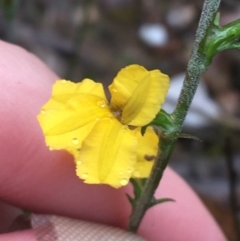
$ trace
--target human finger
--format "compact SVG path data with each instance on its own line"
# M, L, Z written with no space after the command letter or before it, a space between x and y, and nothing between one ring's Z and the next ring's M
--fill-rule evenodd
M36 117L41 107L50 97L52 84L58 77L53 73L38 59L24 50L12 45L1 42L0 47L2 57L0 61L0 79L1 83L0 96L1 105L0 110L1 151L0 190L0 198L10 203L35 212L50 213L87 220L111 225L126 228L131 209L124 193L131 192L130 186L116 190L104 185L87 185L75 176L75 169L72 157L65 152L59 151L50 152L45 145L43 136L37 121ZM210 235L215 240L224 240L222 233L210 215L190 188L172 171L168 171L165 175L162 183L156 194L158 198L167 196L175 199L177 203L168 203L154 207L146 215L139 230L140 234L152 241L161 239L166 240L209 240ZM176 229L172 232L173 224ZM200 239L195 239L197 234Z

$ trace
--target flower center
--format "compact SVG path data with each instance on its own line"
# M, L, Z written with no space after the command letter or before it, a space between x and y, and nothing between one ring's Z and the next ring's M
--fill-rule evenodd
M122 115L122 110L119 109L110 105L110 110L112 114L113 114L116 119L118 119L122 124L122 117L121 119Z
M119 120L121 121L121 113L122 115L121 111L111 110L112 114Z
M117 110L110 107L110 110L111 112L117 120L118 120L122 123L123 120L122 115L122 111L121 110ZM125 125L131 130L133 130L137 128L137 127L129 125Z

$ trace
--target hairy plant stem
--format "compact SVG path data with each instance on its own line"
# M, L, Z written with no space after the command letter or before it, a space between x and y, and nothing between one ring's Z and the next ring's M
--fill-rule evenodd
M222 0L205 0L201 16L196 34L196 38L194 44L192 53L189 61L183 86L178 103L172 115L175 125L174 133L171 133L171 138L166 137L161 139L160 154L154 164L151 174L146 183L141 196L132 212L129 223L128 230L132 232L136 232L145 213L149 207L149 205L154 195L156 189L160 182L171 155L174 149L177 139L178 135L181 131L183 123L190 105L195 93L201 77L203 73L208 66L206 57L204 55L201 51L201 44L203 44L208 29L213 22L219 6L221 1Z

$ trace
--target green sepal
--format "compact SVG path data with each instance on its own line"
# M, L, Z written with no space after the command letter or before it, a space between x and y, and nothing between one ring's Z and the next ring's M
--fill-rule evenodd
M237 20L223 26L219 26L219 25L220 13L216 14L215 18L213 22L209 27L206 36L203 40L201 44L201 49L204 54L206 58L206 66L210 65L214 56L218 53L224 50L233 49L238 49L240 48L240 44L239 40L240 36L240 19Z
M221 13L217 12L214 19L213 23L215 26L219 26L220 20L220 14Z
M154 126L156 126L159 130L162 135L172 139L174 137L173 133L175 133L176 127L173 116L165 111L166 110L161 109L154 119L147 125L143 127L142 127L141 131L142 135L145 133L146 129L149 125Z
M143 127L142 126L141 132L143 136L145 132L147 127L151 125L152 126L156 127L156 131L158 131L161 138L166 138L171 139L182 138L195 140L201 142L202 142L202 140L195 136L188 134L184 133L180 133L176 134L176 126L174 122L174 119L172 115L167 113L165 110L161 109L162 110L158 113L153 121L147 125Z

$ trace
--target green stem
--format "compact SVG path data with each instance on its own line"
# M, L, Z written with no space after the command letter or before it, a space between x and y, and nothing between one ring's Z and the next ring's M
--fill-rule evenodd
M193 49L188 65L184 82L183 86L178 103L173 114L174 118L180 132L185 118L199 83L202 75L208 66L208 62L206 57L201 50L202 46L201 45L205 38L209 27L213 22L219 6L221 1L222 0L205 0L199 24Z
M175 145L176 141L177 140L173 140L163 139L165 140L161 140L161 145L162 147L164 143L164 151L161 151L159 157L156 162L155 162L153 167L152 172L146 183L141 196L134 209L129 222L128 230L132 232L136 232L144 215L148 208L158 184L162 177L167 164Z
M208 66L206 58L201 52L201 45L205 38L207 33L208 29L213 22L221 0L205 0L200 20L192 53L189 61L183 86L178 103L175 110L172 115L173 118L176 125L176 129L174 130L174 134L175 138L171 138L161 139L161 145L160 147L161 151L159 156L154 164L151 174L146 183L141 196L134 209L130 218L128 230L132 232L136 232L144 215L147 210L162 177L176 143L178 135L181 131L182 126L188 110L195 93L200 80L201 76L205 70Z

